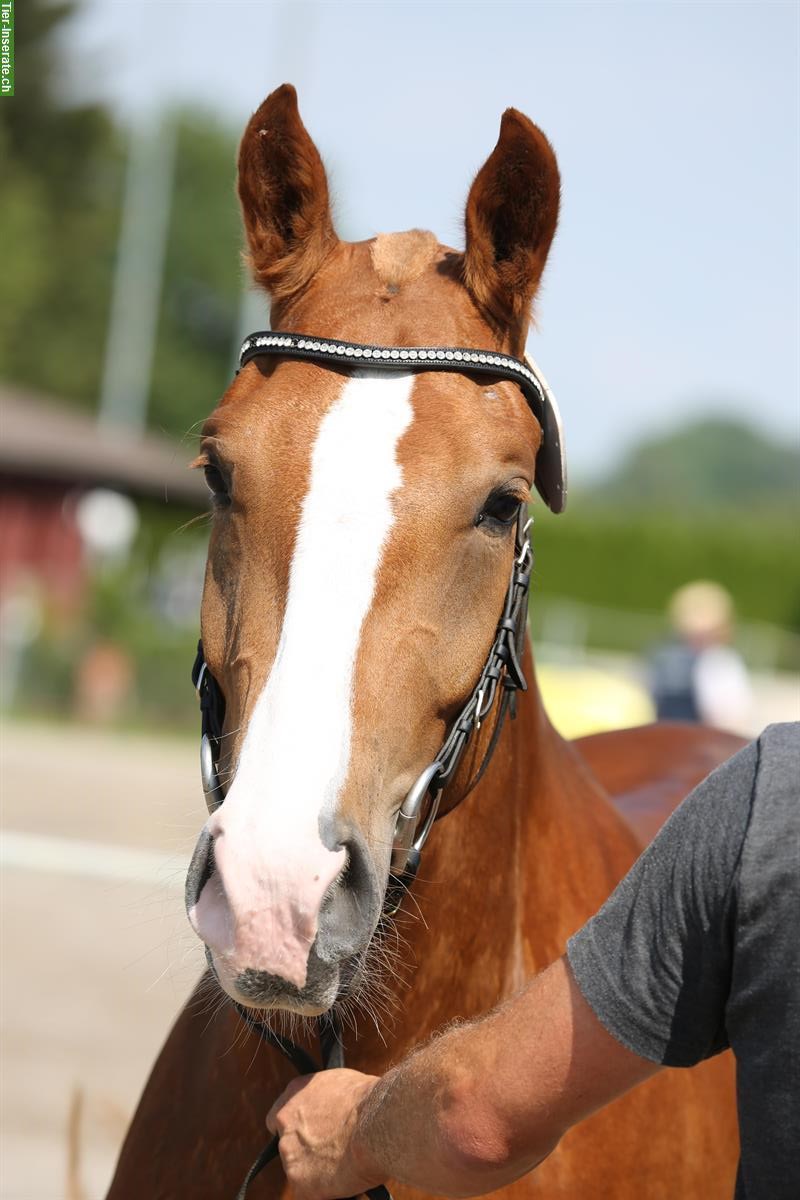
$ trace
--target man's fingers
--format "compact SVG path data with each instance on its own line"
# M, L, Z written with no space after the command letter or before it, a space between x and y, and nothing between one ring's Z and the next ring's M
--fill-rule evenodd
M267 1115L266 1122L268 1130L274 1134L281 1134L284 1124L281 1118L281 1111L288 1102L311 1082L314 1076L301 1076L291 1081L272 1106Z

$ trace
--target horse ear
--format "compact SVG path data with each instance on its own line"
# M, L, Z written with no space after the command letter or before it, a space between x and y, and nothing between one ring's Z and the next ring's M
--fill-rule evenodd
M284 84L269 95L250 119L240 146L238 165L238 188L254 279L266 289L274 299L285 298L303 290L337 241L331 217L327 179L321 158L299 115L296 91L292 85Z
M510 330L516 352L524 345L532 301L540 280L558 220L560 180L556 157L544 133L523 114L510 107L503 115L497 144L473 182L465 209L466 249L464 260L464 282L481 308L495 324Z

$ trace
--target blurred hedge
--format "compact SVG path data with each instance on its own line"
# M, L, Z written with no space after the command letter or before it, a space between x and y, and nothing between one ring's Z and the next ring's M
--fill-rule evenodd
M739 622L751 622L761 644L772 643L761 665L800 670L800 563L797 524L787 515L735 518L721 514L700 516L693 520L650 513L625 514L593 510L579 500L570 511L557 518L535 506L534 546L535 560L531 597L533 634L541 635L544 616L568 596L570 602L615 612L588 614L583 632L588 646L640 653L660 627L666 631L665 608L672 591L693 579L713 579L727 588L733 597ZM756 629L759 623L777 627L772 638Z

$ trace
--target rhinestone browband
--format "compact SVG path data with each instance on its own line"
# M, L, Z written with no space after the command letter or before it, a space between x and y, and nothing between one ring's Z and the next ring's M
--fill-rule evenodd
M536 376L525 364L512 356L504 354L455 348L427 347L387 347L338 341L334 339L311 338L287 334L268 333L264 334L252 334L243 342L240 352L240 368L261 349L306 350L311 354L320 353L346 359L359 358L428 363L437 362L464 362L477 365L502 367L522 376L540 390Z
M535 389L539 402L544 403L544 392L535 373L524 363L510 355L452 347L385 347L281 333L258 333L249 335L242 345L239 358L239 369L256 356L265 352L305 352L308 359L323 355L328 359L340 361L344 365L351 365L354 359L379 361L382 366L412 367L423 366L427 368L452 369L455 364L493 373L508 372L513 378L523 380Z
M494 351L450 346L385 346L349 342L304 334L294 334L277 331L257 331L249 335L242 344L239 357L238 371L258 356L269 355L353 368L357 365L368 365L381 370L469 371L493 375L517 383L543 431L543 440L537 459L537 487L553 511L562 512L566 502L566 470L563 455L563 435L555 401L544 379L527 363L510 355Z

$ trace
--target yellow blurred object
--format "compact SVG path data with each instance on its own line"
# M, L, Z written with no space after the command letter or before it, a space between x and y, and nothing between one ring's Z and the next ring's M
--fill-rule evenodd
M582 666L556 665L550 664L537 667L537 677L547 713L555 726L563 736L573 738L604 731L649 723L655 719L655 710L646 689L630 679L605 671Z
M732 598L727 590L717 583L707 580L698 580L682 586L671 597L668 608L670 620L677 633L690 640L727 640L733 623L734 613Z

